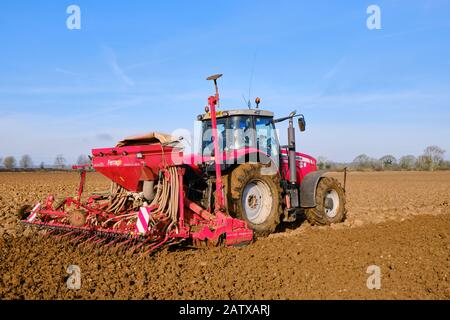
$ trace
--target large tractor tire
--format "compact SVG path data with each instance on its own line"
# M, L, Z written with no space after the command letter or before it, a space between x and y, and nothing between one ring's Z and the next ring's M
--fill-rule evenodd
M316 191L315 201L317 205L313 208L309 208L305 210L305 214L308 221L313 225L317 225L321 226L339 223L345 220L346 213L345 206L345 193L339 182L335 179L327 177L323 177L319 182Z
M282 213L282 200L281 202L282 190L280 184L280 178L278 174L272 175L261 174L262 164L246 163L238 166L230 173L224 176L225 195L227 199L227 207L228 213L232 216L243 220L247 222L249 227L253 230L257 236L266 236L274 232L276 228L279 224Z

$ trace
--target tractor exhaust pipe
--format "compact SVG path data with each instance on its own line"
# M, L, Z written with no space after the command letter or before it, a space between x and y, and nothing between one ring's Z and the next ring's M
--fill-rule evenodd
M285 117L273 120L275 124L289 119L288 132L288 145L286 146L288 150L288 164L290 177L289 180L290 184L294 185L297 183L296 168L296 146L295 131L293 123L293 119L298 116L303 122L303 115L297 115L295 110L289 114L291 115ZM300 129L304 132L304 127ZM300 120L299 123L300 125Z
M295 134L295 130L293 124L293 115L291 112L291 117L289 118L288 135L288 163L290 176L289 181L290 182L289 191L291 206L295 208L299 207L300 202L298 189L297 182L296 156Z
M289 174L290 176L289 181L291 185L297 185L296 154L296 146L295 131L293 121L294 118L298 118L298 122L299 126L301 132L305 131L305 121L303 115L297 115L296 111L294 111L289 114L289 116L273 120L275 124L289 119L288 132L288 145L286 146L288 150L288 160Z
M296 168L296 153L295 134L295 130L293 124L293 118L292 116L289 120L288 133L288 160L290 176L290 182L291 184L295 184L297 183Z
M299 197L299 191L297 183L296 146L295 131L293 121L294 118L298 118L298 122L299 126L301 132L305 131L306 124L303 115L297 115L296 111L293 111L289 116L281 118L274 120L274 123L283 122L281 121L289 120L288 131L288 143L287 147L288 151L289 182L287 187L290 199L291 208L298 208L300 204Z

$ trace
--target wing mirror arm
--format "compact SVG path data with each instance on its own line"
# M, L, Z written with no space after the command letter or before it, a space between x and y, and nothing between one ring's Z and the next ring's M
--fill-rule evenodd
M291 120L291 122L293 118L298 118L298 125L301 132L304 132L306 128L306 122L304 118L304 115L302 114L297 115L295 111L293 111L289 116L276 119L273 120L273 124L282 122L286 120Z

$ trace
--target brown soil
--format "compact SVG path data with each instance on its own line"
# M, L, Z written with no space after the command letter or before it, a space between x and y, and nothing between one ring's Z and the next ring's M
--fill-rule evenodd
M76 246L67 241L44 237L38 232L18 225L15 212L21 205L45 198L48 193L71 195L76 188L77 175L72 173L0 173L0 299L113 299L302 299L306 298L317 299L450 299L450 172L422 173L395 173L351 173L348 178L347 190L348 202L348 219L345 223L329 227L311 227L307 223L260 240L245 248L219 248L166 250L151 256L132 256L102 251L88 247ZM77 291L66 289L67 267L73 264L81 266L82 288ZM369 290L366 285L367 269L371 264L381 267L381 290ZM89 174L90 191L107 189L108 181L96 174Z

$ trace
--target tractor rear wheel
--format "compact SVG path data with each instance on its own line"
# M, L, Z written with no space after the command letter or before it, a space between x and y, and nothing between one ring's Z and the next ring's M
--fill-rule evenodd
M319 182L316 190L316 194L315 198L316 202L316 207L307 209L305 211L306 219L313 225L317 225L321 226L339 223L345 220L346 211L345 208L345 194L343 189L337 180L329 177L324 177Z
M247 222L249 227L254 230L255 234L259 236L266 236L274 232L280 221L280 217L282 213L281 198L282 191L280 184L280 179L278 174L272 175L266 175L262 173L263 165L261 164L246 163L240 165L227 175L224 176L225 195L228 200L227 207L229 214L234 217L239 218Z

